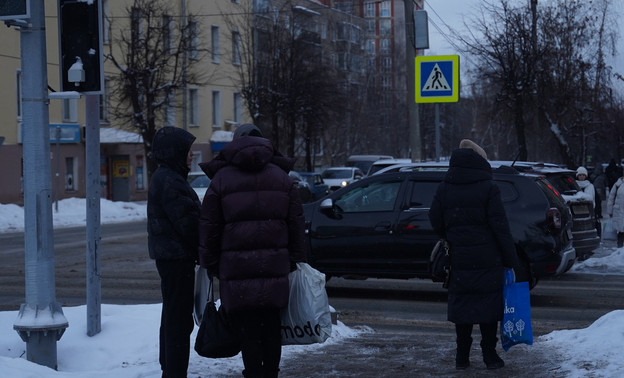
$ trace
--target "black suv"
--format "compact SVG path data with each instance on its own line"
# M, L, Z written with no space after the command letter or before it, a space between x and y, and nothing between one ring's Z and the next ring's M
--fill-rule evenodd
M576 181L576 172L568 169L545 163L537 163L515 162L512 167L522 172L532 173L541 175L547 178L548 180L561 195L570 208L572 214L573 224L572 230L573 238L573 245L576 251L576 256L578 260L584 260L591 256L594 250L600 246L600 237L598 234L595 209L592 201L587 199L581 195L582 192Z
M438 239L429 222L428 213L431 201L439 184L447 173L443 171L395 172L371 176L356 182L331 194L319 201L304 205L309 263L328 276L340 276L348 278L430 278L429 267L429 256ZM518 280L528 280L532 288L539 277L559 275L568 270L575 261L575 251L572 245L571 214L561 197L544 177L539 175L521 174L511 167L501 167L493 171L495 182L499 185L519 257L523 263L525 272L518 272Z

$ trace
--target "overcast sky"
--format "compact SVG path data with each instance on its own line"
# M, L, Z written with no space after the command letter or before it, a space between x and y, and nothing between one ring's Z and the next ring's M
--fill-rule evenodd
M481 0L425 0L425 10L427 11L429 19L429 40L430 48L424 53L427 55L443 55L460 54L460 67L467 68L471 63L468 57L462 56L452 45L447 39L454 40L453 35L445 24L459 32L465 31L464 20L468 21L476 16ZM624 59L621 58L624 53L624 23L619 22L620 28L618 46L619 56L611 62L615 66L615 71L624 74ZM613 11L620 15L624 15L624 2L620 0L612 0ZM446 38L439 32L438 27L446 36ZM528 0L524 0L528 5Z

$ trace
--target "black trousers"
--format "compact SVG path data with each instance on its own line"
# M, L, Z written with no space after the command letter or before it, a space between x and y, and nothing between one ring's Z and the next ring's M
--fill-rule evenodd
M278 377L280 358L281 360L281 325L280 310L277 308L269 308L267 309L259 309L228 314L230 321L234 328L240 332L242 340L242 356L245 369L243 372L244 377L264 378Z
M484 353L494 351L498 340L497 336L498 322L491 323L480 323L479 326L482 338L480 345ZM458 352L462 354L466 353L466 357L469 352L472 341L471 336L473 328L473 324L456 324L456 329Z
M159 360L164 377L169 378L186 377L188 368L190 348L190 335L194 327L193 313L194 295L195 263L191 261L177 260L156 260L157 269L161 279L162 307L160 330L160 339Z

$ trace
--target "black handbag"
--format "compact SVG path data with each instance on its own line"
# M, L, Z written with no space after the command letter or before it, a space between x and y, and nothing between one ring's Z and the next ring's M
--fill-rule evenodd
M241 350L241 343L239 335L231 326L227 318L227 315L222 306L217 311L214 301L213 286L213 282L211 277L209 288L209 296L207 300L194 346L195 351L201 356L209 358L223 358L232 357L238 354Z
M448 288L450 277L451 264L450 260L449 243L444 239L440 239L436 244L430 255L429 267L429 271L433 281L436 282L443 282L443 287Z

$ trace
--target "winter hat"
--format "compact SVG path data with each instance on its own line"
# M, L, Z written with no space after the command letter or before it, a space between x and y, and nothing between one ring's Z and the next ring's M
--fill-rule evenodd
M263 137L262 133L258 127L252 124L243 124L239 126L238 126L234 132L233 137L233 139L236 139L240 137L247 136Z
M479 145L472 141L468 139L462 139L460 143L459 148L466 148L474 150L474 151L486 160L487 160L487 155L485 151Z
M576 174L577 179L579 175L585 175L586 177L588 176L588 172L586 168L582 166L578 167Z

